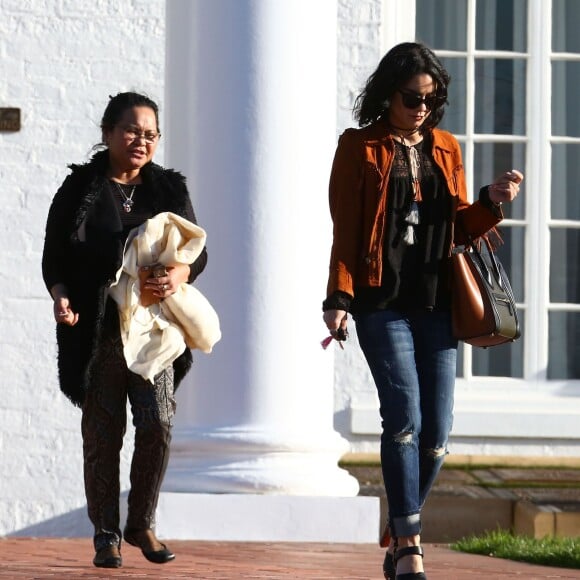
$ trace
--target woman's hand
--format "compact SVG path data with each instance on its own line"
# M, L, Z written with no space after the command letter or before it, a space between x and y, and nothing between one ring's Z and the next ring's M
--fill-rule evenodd
M504 202L512 202L517 197L519 190L519 185L522 181L524 177L522 173L517 170L513 169L508 171L499 176L494 183L489 186L489 197L492 202L496 204L500 204Z
M345 332L347 328L347 313L345 310L333 309L325 311L323 315L323 319L332 336L336 333L340 327Z
M170 296L176 292L181 284L188 282L190 271L190 266L187 264L176 264L172 265L166 266L167 274L166 276L156 277L151 277L146 280L145 288L152 290L154 295L162 299Z
M51 294L53 298L53 311L54 317L57 323L73 326L77 324L80 315L72 310L65 286L61 284L57 284L51 288Z

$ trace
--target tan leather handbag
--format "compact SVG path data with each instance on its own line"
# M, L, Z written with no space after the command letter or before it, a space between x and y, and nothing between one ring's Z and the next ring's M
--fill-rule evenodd
M451 258L452 313L453 331L455 337L471 345L485 348L517 340L521 334L513 292L504 269L487 238L481 237L480 248L472 241L462 250L455 248Z

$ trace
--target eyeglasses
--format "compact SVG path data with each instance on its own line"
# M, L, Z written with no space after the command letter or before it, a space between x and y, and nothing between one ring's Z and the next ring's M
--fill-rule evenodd
M121 128L123 132L123 137L128 140L133 141L144 139L147 144L153 144L161 135L160 133L152 131L148 131L142 132L137 127L131 126L126 126Z
M423 103L429 111L440 106L445 103L447 97L434 94L426 95L421 95L412 91L404 91L399 89L398 91L402 97L402 102L405 107L409 109L416 109Z

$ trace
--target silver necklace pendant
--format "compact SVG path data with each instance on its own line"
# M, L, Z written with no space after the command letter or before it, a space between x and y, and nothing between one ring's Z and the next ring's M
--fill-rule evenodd
M123 200L122 205L124 212L129 213L131 212L133 207L134 203L133 199L132 199L135 192L136 186L132 186L131 192L130 192L129 196L126 195L123 189L119 183L114 182L117 188L120 193Z

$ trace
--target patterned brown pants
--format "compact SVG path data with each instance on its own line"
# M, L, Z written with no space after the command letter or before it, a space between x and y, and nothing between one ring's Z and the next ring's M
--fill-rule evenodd
M119 511L120 484L119 477L120 454L126 429L127 415L127 397L130 403L135 429L135 444L130 473L131 488L129 493L127 527L142 529L154 527L154 517L161 485L168 462L172 422L175 411L173 368L169 367L156 376L153 384L128 370L123 354L117 321L115 324L108 324L93 369L93 380L82 409L82 429L84 460L84 478L89 517L95 529L95 546L97 550L104 545L120 542Z

